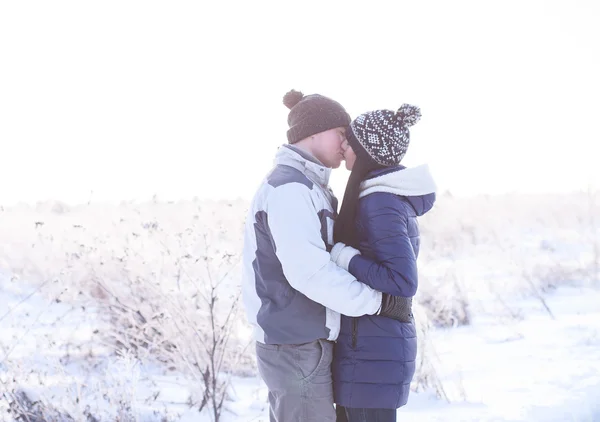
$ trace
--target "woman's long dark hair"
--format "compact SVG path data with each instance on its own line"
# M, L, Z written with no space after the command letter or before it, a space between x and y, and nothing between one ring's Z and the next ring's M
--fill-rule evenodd
M334 242L342 242L347 245L358 248L358 241L356 231L356 218L360 189L360 185L365 179L369 172L376 169L385 167L378 164L367 156L363 156L359 151L355 151L357 154L357 158L348 180L340 212L335 222L334 229Z

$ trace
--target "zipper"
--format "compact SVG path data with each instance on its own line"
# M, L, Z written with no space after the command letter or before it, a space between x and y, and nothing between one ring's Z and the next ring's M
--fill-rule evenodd
M352 347L353 349L356 348L357 342L357 333L358 319L356 318L352 318Z

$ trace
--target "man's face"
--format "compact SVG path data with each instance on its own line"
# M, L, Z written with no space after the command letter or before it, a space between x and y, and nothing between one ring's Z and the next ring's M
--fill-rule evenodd
M315 157L327 167L332 168L338 168L343 160L343 152L342 145L345 140L345 127L339 127L319 133L314 136L312 148Z

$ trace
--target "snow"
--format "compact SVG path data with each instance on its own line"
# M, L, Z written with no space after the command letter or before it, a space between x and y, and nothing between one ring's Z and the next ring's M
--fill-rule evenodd
M452 418L445 414L434 417L430 420L466 420L563 421L567 420L588 421L596 420L593 415L600 419L600 409L592 407L600 396L600 292L583 288L565 288L548 296L547 301L557 320L552 319L535 300L521 301L520 306L526 310L526 316L524 320L507 324L492 319L476 318L472 326L436 332L433 339L442 365L441 376L449 386L463 391L468 402L485 406L460 415L460 419ZM406 409L411 413L413 401ZM481 415L473 416L478 411Z
M556 320L552 318L536 299L523 299L516 303L526 316L521 320L500 321L494 316L478 315L470 326L432 331L430 339L437 355L436 368L451 403L437 398L431 393L413 393L407 406L398 411L399 420L432 421L600 421L600 291L587 287L563 287L545 297ZM130 397L139 420L159 420L158 414L171 415L169 420L192 421L210 421L210 415L205 411L199 417L197 409L185 405L194 383L181 374L174 374L158 366L138 361L128 356L116 356L105 346L93 340L93 331L103 324L102 319L93 308L80 308L43 297L42 289L23 301L36 287L11 279L5 273L0 284L0 342L2 357L0 368L4 388L9 377L17 377L19 386L33 397L48 397L53 404L62 402L67 410L76 395L84 409L88 405L95 416L114 417L117 398ZM260 379L233 377L223 421L268 421L267 391ZM7 422L11 417L6 411L8 404L5 397L0 399L0 414Z
M90 414L99 421L212 421L209 410L197 411L204 391L200 369L189 371L189 362L175 354L163 355L161 347L117 350L113 342L116 329L120 340L139 333L140 325L127 326L129 316L107 311L117 300L150 319L162 317L154 326L165 334L157 341L178 341L192 351L202 343L190 344L205 322L205 310L194 297L206 283L202 256L227 275L231 269L220 258L231 255L235 263L242 245L242 223L248 203L184 201L173 203L154 201L150 203L96 204L68 207L53 202L5 208L0 212L0 422L15 420L7 410L17 392L87 422ZM515 196L462 199L443 197L421 223L420 286L415 308L418 323L432 324L419 335L428 368L419 379L419 393L412 393L407 406L398 410L399 420L424 421L600 421L600 290L599 275L600 228L595 218L600 212L590 196L576 194L569 196ZM226 361L238 376L232 376L222 422L268 421L267 390L255 373L252 353L238 350L251 338L241 311L231 325L238 338L227 346L236 359ZM240 286L236 268L221 288L229 294ZM454 324L466 314L469 326L434 328ZM228 295L220 295L221 311L227 311ZM428 296L440 301L434 306L422 305ZM164 356L178 360L162 363ZM177 323L195 330L184 331Z

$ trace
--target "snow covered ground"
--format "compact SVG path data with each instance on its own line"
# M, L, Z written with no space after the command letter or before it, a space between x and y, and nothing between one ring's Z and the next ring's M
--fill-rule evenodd
M195 358L211 336L206 299L211 283L227 276L220 288L217 321L224 321L240 281L235 264L241 249L242 224L247 204L242 201L209 202L185 201L174 203L154 201L145 203L94 204L69 207L56 202L0 208L0 422L16 420L17 402L35 412L43 403L46 417L52 409L63 414L45 420L110 421L212 421L209 406L198 412L205 391L206 355ZM421 223L423 250L420 260L420 285L415 310L419 323L433 327L463 326L422 330L425 368L418 371L414 385L420 389L398 413L402 421L600 421L600 229L596 216L600 214L600 201L589 195L575 194L564 196L514 196L461 199L445 195ZM255 374L252 353L247 353L248 329L241 312L229 321L236 338L226 346L226 364L234 373L221 421L268 421L267 391ZM211 267L219 277L206 277Z
M451 404L428 393L412 394L408 406L399 410L399 420L422 421L600 421L600 290L583 287L562 287L545 297L555 319L534 299L519 300L513 304L524 312L524 318L499 321L497 317L476 316L471 326L431 331L430 338L436 353L435 365ZM186 404L194 382L165 368L141 362L129 356L117 356L106 346L94 339L94 331L104 323L94 308L77 308L60 301L48 300L43 294L44 287L29 297L37 288L3 274L0 282L0 421L10 421L14 417L8 412L9 392L23 389L32 400L41 399L76 416L88 413L101 420L118 420L119 413L133 415L139 420L211 421L209 412L191 409ZM266 391L259 378L233 378L224 421L268 421Z

